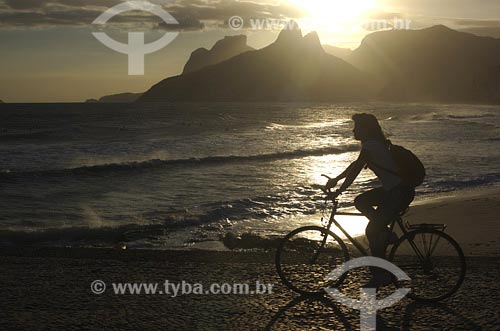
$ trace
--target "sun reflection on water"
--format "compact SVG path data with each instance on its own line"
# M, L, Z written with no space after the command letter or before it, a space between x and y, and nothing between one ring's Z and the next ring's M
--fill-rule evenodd
M358 152L351 152L347 153L326 155L319 157L312 157L310 162L308 171L311 184L317 184L324 185L326 182L326 178L320 175L325 174L331 177L334 177L340 174L349 164L351 162L355 160L357 156Z
M363 236L365 232L365 229L368 223L368 219L363 216L336 216L335 218L340 224L348 234L354 237ZM343 238L346 238L339 229L332 227L332 231L337 234Z

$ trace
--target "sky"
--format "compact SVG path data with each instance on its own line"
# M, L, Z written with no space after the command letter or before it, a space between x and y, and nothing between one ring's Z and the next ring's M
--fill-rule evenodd
M500 0L494 0L257 0L247 1L225 0L149 0L168 12L179 23L174 25L165 23L157 16L141 11L131 11L117 15L103 25L92 24L97 17L107 10L125 1L119 0L0 0L0 100L7 102L80 102L110 94L126 92L142 92L164 78L180 74L191 52L200 47L211 48L216 41L227 35L247 34L249 45L255 48L262 48L274 41L284 24L292 19L299 23L304 33L311 31L317 31L323 44L355 49L366 35L382 27L377 24L385 19L388 29L395 18L408 23L410 29L420 29L441 23L455 29L500 38ZM129 32L144 32L147 44L160 38L166 33L178 33L177 37L163 49L145 56L145 75L128 75L128 56L112 50L101 43L93 36L92 32L104 32L117 41L127 43Z

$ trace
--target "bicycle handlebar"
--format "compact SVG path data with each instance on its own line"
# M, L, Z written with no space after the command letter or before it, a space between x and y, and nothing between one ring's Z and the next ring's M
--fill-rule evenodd
M333 201L333 200L337 199L337 197L343 193L339 190L336 190L332 192L332 191L323 189L323 191L326 195L326 199L329 199Z
M339 190L331 191L331 189L327 189L323 186L319 186L319 189L326 195L326 199L328 199L335 200L341 193L342 195L342 191ZM329 180L332 179L332 178L325 174L321 174L321 176L325 177Z

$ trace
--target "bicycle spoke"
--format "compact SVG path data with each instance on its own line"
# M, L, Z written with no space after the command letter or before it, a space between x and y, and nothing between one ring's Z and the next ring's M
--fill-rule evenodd
M429 253L429 256L431 256L434 252L437 247L439 241L441 237L438 237L432 249Z
M417 299L433 301L440 300L449 296L455 292L463 281L465 274L465 260L462 251L456 242L448 235L440 231L429 229L418 229L410 233L400 242L393 249L390 256L391 261L400 267L411 279L411 297Z
M423 255L420 251L416 243L416 240L412 239L409 239L408 242L409 242L411 247L415 253L420 259L422 261L424 260L424 256Z
M427 250L426 245L427 247L426 242L425 233L423 234L422 235L423 251L426 252ZM426 258L428 256L427 254Z

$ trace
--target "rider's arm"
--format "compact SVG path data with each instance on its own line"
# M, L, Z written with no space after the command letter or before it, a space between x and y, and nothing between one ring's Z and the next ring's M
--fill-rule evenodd
M357 160L352 163L342 174L337 177L337 179L343 178L345 177L346 178L339 189L340 193L346 190L353 182L367 163L367 156L366 151L362 150Z
M330 178L325 186L325 188L329 189L336 186L339 180L340 180L346 177L352 170L355 165L356 162L354 162L350 164L341 174L334 178Z
M342 172L342 173L335 178L334 177L335 182L337 182L346 177L352 170L356 165L357 160L353 162Z

